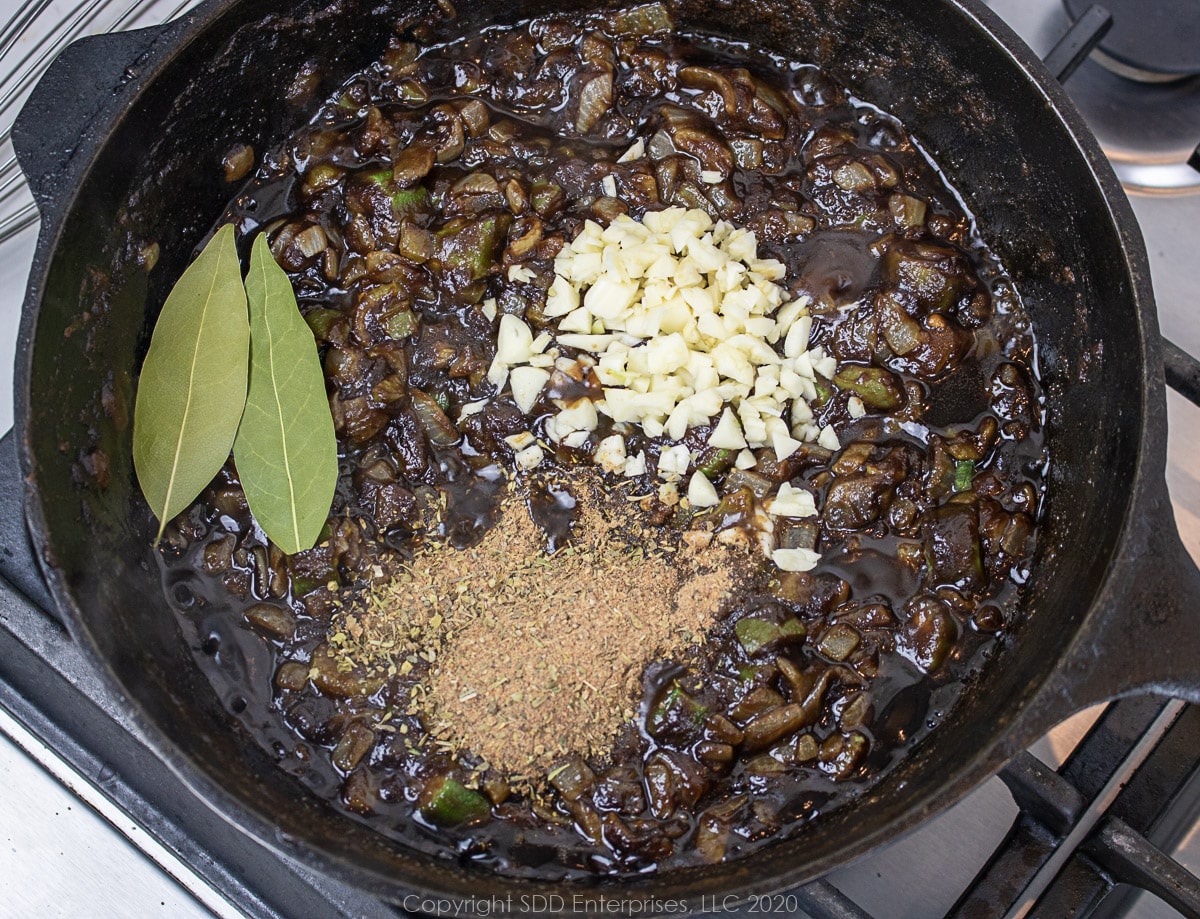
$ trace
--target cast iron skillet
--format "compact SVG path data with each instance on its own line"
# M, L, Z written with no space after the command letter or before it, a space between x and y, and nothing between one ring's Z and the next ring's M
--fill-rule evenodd
M1178 540L1165 487L1165 414L1159 338L1146 261L1134 218L1105 160L1065 95L1027 48L976 0L681 0L674 9L682 26L747 40L820 64L860 96L892 110L937 155L1012 274L1037 325L1049 402L1051 465L1043 532L1026 599L1027 620L990 662L981 691L967 692L942 726L864 797L748 861L640 878L605 890L615 896L671 898L776 891L809 880L913 827L961 798L1059 720L1090 703L1146 690L1200 701L1200 576ZM378 55L398 14L421 15L423 0L388 8L366 1L210 0L180 21L162 29L91 39L70 47L37 88L17 124L14 141L43 216L22 322L15 411L30 531L49 585L73 634L161 755L211 806L253 835L297 859L386 898L417 891L447 895L568 894L577 888L520 883L402 851L308 793L251 740L197 669L166 605L150 545L153 528L131 474L129 425L135 377L156 310L229 195L218 162L235 141L263 150L301 123L343 77ZM462 30L561 9L553 0L459 0ZM306 61L319 61L324 77L315 96L284 102L298 71ZM153 241L162 250L157 268L145 272L137 254Z

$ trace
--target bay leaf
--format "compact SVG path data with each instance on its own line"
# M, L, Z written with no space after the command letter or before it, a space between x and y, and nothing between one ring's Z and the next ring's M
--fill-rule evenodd
M165 524L192 502L228 459L246 398L249 351L249 330L246 299L232 225L222 226L172 288L157 321L139 379L134 411L133 460L140 488L160 524L156 540L161 537Z
M234 458L251 512L271 540L290 555L313 547L330 509L338 475L336 439L315 338L300 313L290 281L271 253L264 233L255 239L245 285L249 304L251 336L249 387L245 409L234 445Z

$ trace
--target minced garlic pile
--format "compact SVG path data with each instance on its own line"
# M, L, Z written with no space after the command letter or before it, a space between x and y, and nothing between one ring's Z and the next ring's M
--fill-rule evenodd
M810 403L817 398L816 379L834 377L837 361L820 347L808 348L811 325L807 297L787 302L787 291L778 284L786 271L780 261L758 258L755 234L722 221L714 223L703 210L676 208L646 213L641 222L621 215L606 229L591 220L555 260L556 279L549 290L544 314L557 324L535 338L525 321L509 314L500 318L497 353L488 375L499 391L508 383L517 406L529 412L557 369L578 380L592 373L602 386L603 398L556 402L558 411L544 426L547 438L573 448L581 448L604 414L615 423L638 424L648 436L681 441L691 426L714 424L708 446L737 451L740 469L755 465L751 448L770 447L781 460L809 441L835 451L840 445L834 429L816 425ZM633 476L646 473L646 457L626 455L624 438L618 433L600 440L593 459L607 470ZM697 459L682 443L661 451L657 474L669 482L685 478ZM717 505L720 496L701 471L694 470L686 493L693 506ZM796 516L816 515L815 504L781 488L774 502L780 513ZM531 434L518 457L518 465L535 466L543 457ZM815 565L815 552L797 558L792 554L776 560L788 567ZM577 358L562 357L561 347L581 352Z

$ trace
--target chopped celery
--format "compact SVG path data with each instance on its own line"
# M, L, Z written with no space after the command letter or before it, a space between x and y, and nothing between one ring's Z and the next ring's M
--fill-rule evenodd
M490 805L480 793L467 788L456 780L448 776L433 779L425 789L425 801L420 808L421 814L431 822L444 826L451 826L481 820L490 815Z
M744 649L748 654L755 654L779 636L778 625L759 619L748 618L738 621L735 627L735 632L739 641Z
M495 250L500 239L507 228L507 223L502 227L499 216L490 216L472 221L461 217L453 219L437 232L437 258L445 266L466 275L469 281L478 281L484 278L495 261Z
M333 323L343 315L339 310L321 307L309 311L305 316L305 320L319 342L327 340Z
M711 480L727 470L733 465L736 455L736 451L723 448L716 448L705 451L700 458L697 470Z
M817 398L811 402L814 407L824 406L830 399L833 395L833 390L831 386L827 385L825 378L818 373L813 382L814 387L816 390Z
M735 624L735 633L746 654L754 655L773 643L786 639L801 638L806 634L805 626L792 617L780 624L753 617L746 617Z
M789 618L782 623L779 627L779 632L781 637L788 638L793 637L797 638L804 637L806 633L806 629L797 619Z
M955 475L953 488L955 492L965 492L971 490L975 464L973 461L955 461Z
M889 411L901 406L904 401L904 392L899 380L888 371L880 368L855 366L851 365L840 369L833 378L833 382L837 387L854 393L869 407L885 411Z
M656 738L660 738L674 726L682 723L696 727L702 724L708 711L707 707L699 703L679 686L674 684L659 704L653 707L647 719L647 731Z
M838 623L831 627L822 637L818 646L821 653L832 660L840 662L846 660L859 645L861 638L857 631L844 623Z
M396 340L403 339L414 333L419 325L419 320L413 311L405 309L394 312L387 316L384 322L384 327L389 337Z
M430 191L423 185L402 189L397 187L393 170L389 169L365 173L366 180L377 186L391 198L394 211L401 216L425 210L430 198Z
M302 597L325 585L326 581L318 578L295 576L291 578L291 589L293 597Z
M412 188L398 190L392 194L393 209L399 214L408 215L425 209L430 197L430 192L426 187L419 185Z
M413 79L402 80L398 87L398 89L401 101L411 105L418 105L423 104L428 101L429 96L428 92L422 84Z

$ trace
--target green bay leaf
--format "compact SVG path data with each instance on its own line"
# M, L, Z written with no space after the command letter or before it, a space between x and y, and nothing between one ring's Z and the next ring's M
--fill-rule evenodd
M156 542L168 521L185 508L215 476L230 454L246 397L249 342L246 299L232 226L222 226L180 278L168 296L156 324L139 379L134 414L133 453L135 469L142 492L160 523Z
M290 280L271 255L265 234L258 235L253 246L246 288L249 304L251 332L250 380L245 410L234 445L234 458L251 512L271 540L289 555L313 547L330 509L338 474L336 438L314 335L300 314Z

